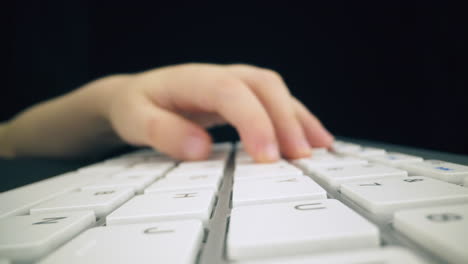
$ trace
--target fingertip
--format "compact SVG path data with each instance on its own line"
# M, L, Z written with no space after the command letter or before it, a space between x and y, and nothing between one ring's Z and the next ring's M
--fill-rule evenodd
M211 152L211 139L204 135L200 135L199 133L195 133L188 136L184 139L184 143L182 145L183 150L182 151L184 160L202 160L208 158Z
M254 158L256 162L265 163L269 163L274 162L279 160L280 156L277 144L271 143L270 143L261 147L257 152Z
M320 133L318 142L316 142L320 145L317 147L323 147L330 148L334 141L335 140L333 135L324 128L323 127L322 133Z

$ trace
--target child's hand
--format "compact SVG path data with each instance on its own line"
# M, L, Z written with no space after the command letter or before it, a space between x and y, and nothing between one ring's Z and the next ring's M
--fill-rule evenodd
M120 137L130 144L153 147L174 157L181 159L195 160L205 158L210 154L211 138L204 128L225 123L229 123L237 129L245 148L256 161L263 162L273 161L279 158L279 153L288 158L297 158L310 155L310 146L329 147L334 138L326 131L317 118L313 115L295 98L290 94L280 75L273 71L248 65L184 64L156 69L133 75L125 75L118 84L108 88L107 102L102 109L104 115L111 123L113 128Z

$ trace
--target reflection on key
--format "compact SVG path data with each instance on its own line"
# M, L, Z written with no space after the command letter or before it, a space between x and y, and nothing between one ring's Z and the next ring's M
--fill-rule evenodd
M141 264L158 263L172 263L176 264L195 263L196 259L203 235L203 229L200 221L193 220L183 221L165 222L105 227L99 227L88 230L40 262L40 264L61 264L66 263L70 264L95 263L109 263L118 264L137 263Z
M17 216L8 217L0 219L0 256L8 258L15 262L29 262L36 261L87 228L91 227L95 222L95 217L93 211L81 211L79 212L74 212Z
M143 195L138 195L107 216L106 221L107 225L140 223L159 221L188 219L200 219L205 225L208 222L215 199L215 195L213 191L208 189L202 189L203 190L179 191L171 192L151 193Z
M304 176L295 176L293 177L279 177L271 179L244 181L236 181L234 185L232 201L233 207L245 205L290 201L307 200L315 200L326 199L326 191L309 178Z
M342 194L361 206L371 213L379 215L387 216L400 209L411 208L434 206L447 204L468 202L468 189L441 181L419 176L411 176L413 177L391 178L350 183L342 184L340 189Z
M239 260L257 257L263 257L312 253L321 253L336 250L370 248L379 246L379 233L377 228L365 219L338 201L331 199L327 200L308 200L304 201L245 206L232 209L227 240L227 250L230 260Z
M468 238L468 203L461 205L456 205L427 208L396 212L394 219L394 227L399 231L422 246L428 249L451 263L468 263L467 236Z

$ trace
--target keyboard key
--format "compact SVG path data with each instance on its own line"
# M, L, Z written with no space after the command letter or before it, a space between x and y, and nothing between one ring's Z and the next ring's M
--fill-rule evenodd
M377 148L369 147L361 147L363 148L355 149L348 149L338 150L334 152L341 154L354 156L360 158L366 158L374 156L381 156L386 154L386 150Z
M171 161L164 162L146 161L144 162L138 163L132 166L128 171L130 172L134 172L151 173L158 175L162 175L170 169L175 166L175 163Z
M216 152L225 153L230 153L232 151L233 145L231 143L227 142L223 142L221 143L217 143L212 145L212 153L218 153Z
M127 164L117 163L113 163L99 162L101 163L96 163L79 169L78 172L85 174L104 175L109 175L116 172L124 170L129 167L128 166Z
M105 227L98 227L88 230L40 262L40 264L59 264L66 263L71 264L94 263L110 263L117 264L138 263L142 264L157 263L172 263L176 264L195 263L196 259L203 236L203 229L200 221L192 220L187 221L151 223L146 224L124 225Z
M309 178L302 176L295 176L293 177L279 177L275 179L271 179L251 181L240 181L234 183L232 202L234 208L241 205L247 205L267 203L304 200L318 200L327 198L325 190Z
M397 212L396 211L394 219L394 227L408 237L427 249L451 263L468 263L467 236L468 238L468 204L463 205L458 205L435 207Z
M255 179L273 176L302 176L303 174L301 170L285 162L269 164L260 164L244 166L235 169L234 174L234 180L246 180Z
M312 253L320 253L339 250L379 247L379 231L375 226L337 200L310 200L294 202L267 204L236 207L232 210L227 238L227 252L230 260L239 260L257 257L263 257Z
M318 168L314 169L312 174L313 178L324 183L334 189L338 190L341 184L348 182L352 182L371 179L377 179L389 177L397 177L406 176L408 172L383 165L373 164L366 164L364 165L358 165L342 166L322 168Z
M47 213L56 213L74 211L92 210L98 218L105 216L129 199L134 195L133 189L129 188L123 189L110 189L90 190L86 190L68 193L42 203L30 209L30 214Z
M290 164L286 161L282 159L272 163L256 163L255 161L251 160L242 160L235 163L236 167L235 165L236 170L249 169L255 169L255 168L259 169L264 168L262 169L276 168L284 166L290 166Z
M162 221L192 219L200 219L205 225L208 222L215 199L214 191L205 189L206 190L197 190L173 192L150 193L143 195L138 195L107 216L106 221L107 225L125 224L129 224L147 222Z
M389 152L384 155L366 157L370 160L374 162L381 163L390 166L397 167L401 167L400 165L407 163L416 162L422 162L423 160L421 157L410 155L399 153L393 152Z
M107 176L85 186L80 189L85 190L94 190L106 188L106 189L117 188L131 188L138 193L142 193L144 189L153 182L163 176L160 172L132 170L128 170L113 175Z
M224 160L205 160L203 161L187 161L183 162L178 165L177 169L182 169L180 168L187 169L200 170L215 169L224 168L225 164Z
M236 264L281 264L285 263L292 264L347 264L351 263L356 264L402 264L400 263L409 264L426 264L423 260L405 248L395 247L386 247L384 248L379 248L361 249L350 251L340 251L331 253L308 255L304 255L288 257L271 258L255 260L251 260L236 262Z
M329 154L329 152L327 148L312 148L312 155L318 155Z
M95 222L95 217L93 211L81 211L79 212L74 212L17 216L8 217L0 219L0 256L7 258L14 262L33 262L44 256L82 231L92 226Z
M165 178L157 181L145 189L145 193L157 192L166 191L185 191L195 189L210 189L217 192L222 178L218 175L212 174L200 174L189 176L169 175Z
M170 172L170 175L185 176L189 176L203 174L208 174L223 175L225 166L224 161L199 161L197 162L184 162Z
M411 163L405 164L401 167L408 171L412 175L421 175L433 178L452 183L457 184L463 184L465 178L468 178L468 166L461 165L453 163L436 160L427 160L420 163Z
M468 202L468 189L463 187L430 178L419 176L411 176L413 177L389 178L341 184L341 193L373 214L382 215L389 215L398 210L410 208L424 207Z
M361 149L361 146L357 144L351 143L335 140L335 141L332 146L332 150L335 152L352 151L357 151Z
M77 189L90 182L95 181L94 177L90 177L89 175L84 175L74 172L64 174L45 180L31 184L6 192L0 193L0 218L15 215L27 214L30 208L40 203L48 200L60 195Z
M315 155L310 158L306 158L294 160L290 161L294 164L304 170L308 173L311 173L314 169L321 168L341 166L354 165L363 165L368 163L368 161L364 159L355 158L355 157L344 156L340 156L329 154L324 154L322 155Z

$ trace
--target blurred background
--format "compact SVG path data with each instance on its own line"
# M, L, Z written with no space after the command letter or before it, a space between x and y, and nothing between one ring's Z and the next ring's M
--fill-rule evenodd
M293 94L303 101L335 135L367 139L451 152L468 154L468 106L466 54L467 32L466 12L462 7L445 2L438 3L402 1L308 1L307 5L295 5L290 1L279 6L272 2L204 1L143 2L69 1L45 0L41 1L16 1L13 7L4 9L7 28L4 32L7 65L0 100L0 121L8 120L25 107L72 90L96 78L114 73L135 72L166 65L188 62L247 63L274 69L282 74ZM234 140L237 136L233 128L217 128L212 132L217 140Z

